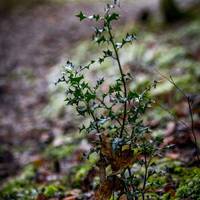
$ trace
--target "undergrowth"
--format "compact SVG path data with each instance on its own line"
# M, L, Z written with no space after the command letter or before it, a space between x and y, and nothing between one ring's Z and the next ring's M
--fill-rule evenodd
M107 4L105 10L104 15L95 14L88 16L81 11L77 16L81 21L90 20L95 23L94 28L93 42L106 49L102 50L102 55L97 59L89 61L87 65L76 66L71 61L67 61L63 75L58 81L66 83L66 100L67 104L75 107L78 114L83 117L90 117L89 123L84 123L80 129L80 133L90 134L94 135L93 147L88 155L96 153L99 161L95 164L98 168L100 181L99 186L95 194L96 199L100 199L104 200L112 198L117 199L126 197L128 200L139 199L146 199L148 191L147 187L150 177L159 172L154 170L154 158L162 156L162 151L158 146L162 141L161 137L153 138L150 130L148 126L144 125L143 121L143 117L146 111L153 102L149 96L149 92L151 88L156 87L156 81L145 88L138 90L133 90L129 88L129 83L134 80L134 75L124 70L120 60L120 53L126 45L131 44L136 40L136 36L132 33L127 33L124 38L119 39L115 37L115 32L113 28L113 22L119 20L119 15L117 12L118 6L118 2L114 0L113 4ZM87 75L92 66L104 63L108 59L113 60L112 68L119 71L119 75L112 84L107 85L106 75L98 80L94 83L88 80Z

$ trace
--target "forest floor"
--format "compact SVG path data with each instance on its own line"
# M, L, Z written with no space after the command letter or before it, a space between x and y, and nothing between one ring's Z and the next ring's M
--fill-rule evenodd
M80 135L78 131L79 119L73 114L73 110L65 109L64 100L64 89L54 85L60 73L62 64L70 57L76 59L77 63L85 62L92 57L98 55L98 51L90 44L90 24L80 24L74 15L81 9L90 12L102 11L102 3L67 3L63 5L42 5L28 11L19 11L0 19L0 45L1 49L0 56L0 96L1 100L0 107L0 180L1 184L0 199L35 199L39 200L54 199L62 199L66 200L77 199L92 199L94 194L93 188L95 188L97 171L93 168L91 163L82 159L82 154L87 152L91 147L90 138ZM182 199L176 193L183 190L185 185L188 184L187 178L193 180L190 190L194 189L194 193L198 191L193 185L199 185L200 171L196 166L195 162L190 162L195 156L194 142L190 130L189 110L186 100L179 94L171 84L156 72L156 69L167 76L171 74L176 82L193 100L193 107L196 133L199 141L200 135L200 125L199 121L200 113L200 87L198 83L200 79L200 19L187 20L174 25L164 26L160 22L144 24L138 22L140 13L145 8L143 3L133 7L127 4L122 9L122 19L120 26L126 22L124 30L130 30L138 33L138 41L131 47L127 47L127 53L121 55L123 64L131 70L138 77L133 84L135 88L142 87L154 78L160 81L157 88L152 92L152 96L159 102L146 117L147 122L155 134L163 134L165 137L163 145L176 144L176 148L168 152L162 164L166 165L173 171L174 175L170 181L171 185L167 183L159 185L163 190L153 189L158 192L170 193L171 198ZM102 69L94 70L94 73L105 73L111 76L113 72L106 64ZM150 5L150 12L158 12L158 1L153 1L156 3ZM173 116L165 110L172 110ZM179 178L185 174L186 178Z

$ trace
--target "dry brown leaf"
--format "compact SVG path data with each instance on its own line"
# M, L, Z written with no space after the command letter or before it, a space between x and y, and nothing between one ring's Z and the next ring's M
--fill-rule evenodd
M115 175L110 175L112 176L108 176L107 178L112 184L112 190L115 191L120 191L118 190L122 191L123 189L123 182L119 177Z
M99 171L100 183L103 183L106 179L106 169L104 165L102 164L103 165L99 165Z
M128 167L133 164L134 160L135 160L135 156L133 155L133 151L131 150L124 150L126 151L122 151L120 155L113 156L112 160L111 161L111 167L113 171L113 173L116 173Z
M124 194L118 199L121 200L128 200L127 196L128 195Z
M47 200L48 198L42 194L40 194L38 195L36 200Z
M134 152L130 149L130 145L123 145L120 152L114 152L112 148L111 140L108 134L104 133L103 135L102 133L102 139L101 154L105 157L108 162L105 161L104 164L103 168L104 168L110 164L114 175L118 173L124 169L132 165L135 159L137 159L138 156L134 156ZM104 171L102 169L102 165L100 166L99 164L100 171Z
M165 188L163 188L165 193L171 193L169 194L173 197L175 197L175 193L176 194L174 185L170 183L167 184L163 187Z
M104 180L104 183L100 185L100 186L96 192L95 195L95 200L109 200L112 194L112 182L110 180L106 180L105 182Z
M109 135L107 134L102 134L102 143L101 150L101 154L105 156L109 159L112 158L112 153L113 155L111 141Z
M179 158L180 158L180 153L178 152L168 152L167 154L166 152L166 157L168 157L175 160Z
M31 163L37 168L42 167L40 166L44 165L45 161L43 157L40 155L35 155L30 158L30 163Z
M168 123L166 128L165 131L165 136L169 136L173 134L176 129L176 123L172 121L173 122L170 122Z
M115 175L111 175L113 176L108 176L106 180L100 185L98 190L96 191L95 196L95 200L109 200L114 190L115 191L123 190L123 184L122 180Z

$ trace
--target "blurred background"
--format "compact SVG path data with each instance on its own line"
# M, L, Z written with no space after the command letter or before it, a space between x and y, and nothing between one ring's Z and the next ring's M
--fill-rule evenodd
M92 27L90 23L80 23L75 15L81 10L91 14L103 11L107 1L85 0L0 0L0 7L0 182L2 186L7 180L20 173L28 166L36 166L35 183L61 180L71 169L77 177L76 184L85 178L91 168L83 164L80 155L90 149L90 138L86 138L78 133L79 120L72 110L66 107L64 102L65 96L63 87L54 84L62 72L62 65L69 59L75 60L76 64L87 63L88 59L98 56L99 52L95 46L91 44ZM120 37L128 31L133 32L137 35L137 41L121 53L122 64L131 71L135 77L135 82L129 87L136 88L141 88L155 79L160 81L157 87L151 94L162 106L156 104L154 110L147 115L147 121L155 132L164 134L166 138L166 144L177 143L177 149L167 155L174 159L179 158L185 161L190 160L195 150L191 145L193 141L187 128L177 122L184 120L188 123L189 113L186 100L176 90L171 84L156 72L157 70L166 76L172 75L177 84L192 97L196 131L199 139L200 127L199 117L200 113L200 6L199 0L121 0L120 5L121 20L115 27L115 33ZM115 75L108 62L101 67L94 68L93 73L98 75L107 74L110 78ZM74 171L74 166L84 166ZM172 116L165 110L171 110L174 115ZM92 175L90 174L87 181L91 180Z

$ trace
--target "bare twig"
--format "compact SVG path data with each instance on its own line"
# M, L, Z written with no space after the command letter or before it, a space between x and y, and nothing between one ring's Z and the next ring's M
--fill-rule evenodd
M142 200L145 200L145 191L147 179L148 170L148 166L147 157L145 153L144 157L144 161L145 171L143 184L142 191Z
M173 120L177 123L178 123L182 124L185 128L190 129L190 127L182 120L178 120L176 116L167 108L166 108L161 104L157 102L156 104L162 109L166 112L171 116L172 116Z
M190 128L191 130L194 141L197 154L198 163L200 163L200 151L198 146L197 139L194 127L194 120L193 116L192 105L190 97L176 84L171 75L170 74L170 78L169 78L162 74L157 70L156 70L160 75L171 83L182 95L186 100L188 105L190 118L191 124Z

